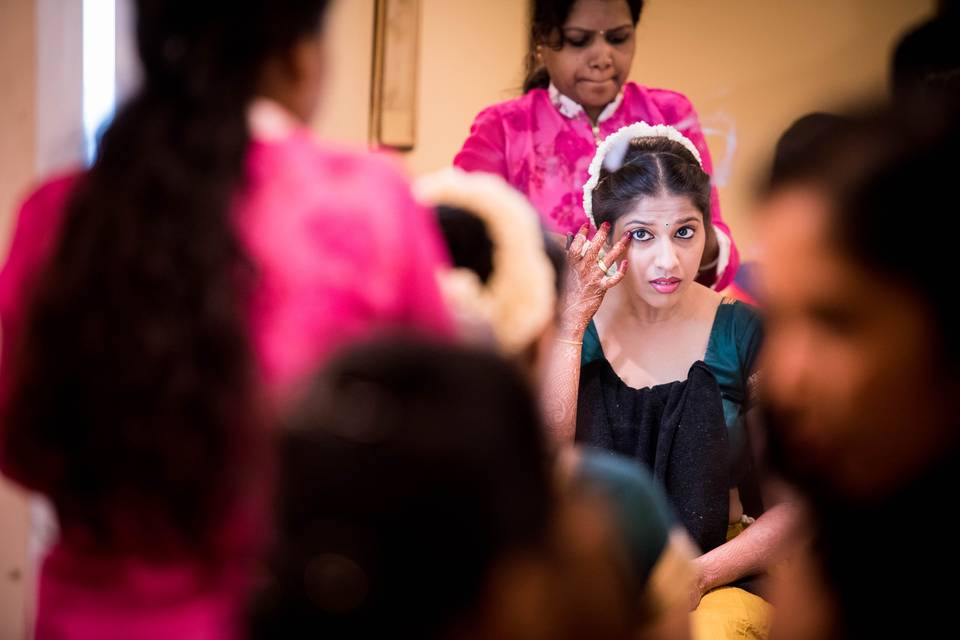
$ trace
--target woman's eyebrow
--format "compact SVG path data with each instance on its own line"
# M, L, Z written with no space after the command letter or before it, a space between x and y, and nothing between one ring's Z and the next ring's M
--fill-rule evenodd
M568 26L562 28L563 31L574 30L587 33L596 33L598 30L575 26ZM632 24L623 24L618 26L605 29L601 30L607 33L620 30L627 28L632 28Z
M638 224L646 226L655 226L657 223L648 221L636 219L631 219L626 222L625 225L634 224ZM690 216L679 220L671 224L681 225L691 222L700 222L700 219L695 216Z

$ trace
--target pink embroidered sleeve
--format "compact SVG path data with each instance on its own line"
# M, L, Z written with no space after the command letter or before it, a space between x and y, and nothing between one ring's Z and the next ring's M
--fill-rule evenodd
M713 175L712 159L702 131L697 113L691 103L681 93L669 92L670 97L669 104L661 106L662 111L670 116L670 123L677 127L692 141L699 151L703 159L704 169L708 174ZM731 284L739 266L739 254L730 229L722 217L717 189L714 185L711 189L711 218L718 235L724 234L727 238L718 238L720 249L719 262L717 266L717 279L713 288L719 292Z
M481 112L476 118L471 127L470 134L454 159L453 165L467 171L476 171L492 173L508 179L504 131L501 116L497 107L490 107Z

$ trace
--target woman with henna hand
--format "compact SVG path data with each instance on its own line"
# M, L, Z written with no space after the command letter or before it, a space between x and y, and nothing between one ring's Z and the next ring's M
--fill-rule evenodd
M794 509L790 504L763 505L751 460L746 424L756 378L754 363L760 344L761 326L754 308L730 300L694 281L704 248L705 229L710 223L710 183L695 146L675 128L638 123L617 131L598 148L584 192L584 208L599 231L589 240L585 224L567 247L569 262L555 348L545 389L545 416L558 445L576 441L626 454L646 464L664 487L676 513L704 554L695 559L697 581L691 597L694 637L765 637L771 608L756 592L756 582L748 579L762 573L777 557L793 527Z

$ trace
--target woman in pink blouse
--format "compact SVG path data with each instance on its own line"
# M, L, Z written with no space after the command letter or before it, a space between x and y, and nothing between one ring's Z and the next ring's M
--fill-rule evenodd
M643 0L535 0L532 29L532 68L521 97L489 107L478 115L467 139L453 164L468 171L485 171L498 174L528 196L552 231L574 235L587 220L582 205L582 188L598 142L621 127L638 121L673 125L695 144L703 159L704 170L713 174L711 159L694 108L681 93L626 82L634 55L635 31L644 4ZM699 280L720 290L732 282L740 260L729 228L721 218L716 187L711 192L711 220Z
M321 23L326 0L251 0L245 3L138 0L138 40L144 72L143 88L116 114L90 170L50 181L29 197L20 211L10 252L0 276L3 346L0 379L0 459L4 474L53 500L62 534L43 562L39 578L37 639L215 639L240 637L244 603L265 538L270 459L264 436L308 372L340 345L389 327L446 334L450 326L433 278L443 254L436 229L390 162L317 145L305 125L317 102L322 71Z

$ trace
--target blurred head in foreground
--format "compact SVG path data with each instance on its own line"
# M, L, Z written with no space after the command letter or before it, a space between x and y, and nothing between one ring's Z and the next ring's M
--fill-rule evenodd
M806 159L778 176L766 194L761 218L766 258L764 266L770 336L765 350L765 389L792 450L801 455L795 462L816 471L824 486L851 496L881 494L914 477L935 459L950 452L956 443L955 421L960 355L952 248L960 226L955 210L953 151L958 141L957 128L933 131L916 119L883 114L856 120L806 151Z
M793 158L789 168L775 175L764 198L760 222L765 254L763 268L767 322L763 385L771 426L770 448L776 468L808 497L815 541L810 558L790 582L780 606L780 638L914 636L936 635L951 607L950 582L958 569L945 505L956 498L960 395L960 317L956 298L954 245L960 228L954 188L958 127L945 124L937 114L878 113L855 117ZM915 514L921 517L903 530L896 523Z
M604 525L585 526L587 505L573 510L559 499L539 419L526 383L514 366L488 351L390 339L348 350L322 374L282 440L279 487L278 537L268 582L254 610L253 637L366 637L381 633L422 638L548 638L588 632L595 637L620 637L627 614L614 578L618 568L608 560Z

